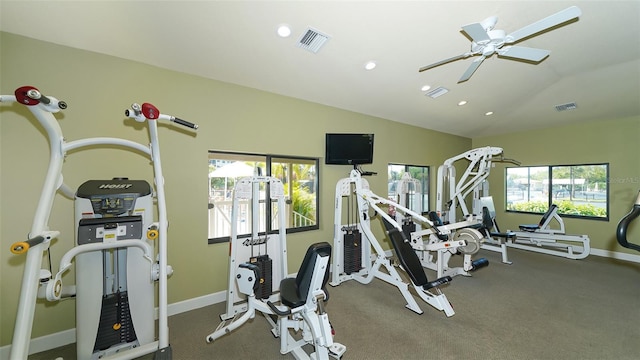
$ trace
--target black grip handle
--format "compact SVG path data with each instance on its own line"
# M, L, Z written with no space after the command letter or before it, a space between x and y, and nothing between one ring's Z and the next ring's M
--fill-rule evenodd
M627 229L630 223L640 215L640 205L636 204L628 214L620 220L617 227L616 236L618 242L621 246L639 251L640 251L640 245L633 244L628 242L626 235Z
M291 314L291 310L289 309L286 311L282 311L275 306L271 301L267 301L267 304L272 311L276 314L280 316L286 316Z
M191 129L197 130L199 126L198 125L182 119L176 117L172 117L171 120L171 121L186 127L193 128Z
M39 244L45 241L45 237L41 236L36 236L36 237L28 239L29 240L14 243L11 247L11 252L15 254L21 254L27 252L30 248Z

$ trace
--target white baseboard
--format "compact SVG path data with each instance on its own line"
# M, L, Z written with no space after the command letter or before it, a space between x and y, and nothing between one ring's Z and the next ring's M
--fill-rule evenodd
M75 328L52 334L32 339L29 345L29 355L44 351L76 342L76 335ZM190 299L174 303L168 305L167 313L170 316L197 309L207 306L226 301L226 291L219 292ZM9 360L10 345L0 347L0 360Z
M640 255L629 254L607 250L597 249L591 249L590 254L592 255L611 258L621 260L633 262L640 263Z
M75 328L55 333L32 339L29 345L29 354L32 354L48 350L73 343L76 341L76 337ZM0 347L0 360L9 360L10 345Z
M221 291L219 292L181 301L176 303L169 304L167 311L169 316L170 316L197 309L226 301L226 291Z
M37 353L76 342L75 328L32 339L29 348L29 354ZM226 301L226 291L221 291L216 293L206 295L174 303L168 305L168 315L170 316L197 309ZM607 250L595 249L591 249L590 255L605 257L632 262L640 263L640 255L635 255ZM10 345L0 347L0 360L9 360L9 355ZM389 256L393 253L389 250L384 252Z

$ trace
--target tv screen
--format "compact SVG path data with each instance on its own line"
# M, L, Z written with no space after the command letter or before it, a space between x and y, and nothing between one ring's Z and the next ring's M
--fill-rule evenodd
M326 143L325 164L352 165L371 164L373 161L374 134L335 133L326 133Z

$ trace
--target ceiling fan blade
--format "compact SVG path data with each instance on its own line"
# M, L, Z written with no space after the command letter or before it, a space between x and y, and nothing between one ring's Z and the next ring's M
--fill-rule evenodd
M478 57L480 58L474 60L459 80L458 83L460 83L468 80L481 64L485 58L485 56Z
M444 64L458 60L468 57L469 56L473 54L469 53L466 53L461 55L460 55L443 60L429 65L424 66L419 69L419 73L424 71Z
M509 34L506 38L506 43L512 43L540 32L578 17L581 15L581 10L576 6L572 6L568 8L529 25L524 27Z
M526 60L536 62L540 62L550 54L550 50L539 49L527 47L513 46L508 46L498 51L498 55L513 58Z
M463 26L462 28L472 39L475 43L487 42L491 40L486 31L480 23L474 23L467 25Z

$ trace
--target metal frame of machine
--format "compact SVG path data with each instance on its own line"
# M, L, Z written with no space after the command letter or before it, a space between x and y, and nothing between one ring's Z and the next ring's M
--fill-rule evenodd
M565 226L563 220L557 213L557 206L553 203L548 210L542 217L538 225L520 225L521 231L514 231L516 239L508 240L506 244L509 247L563 257L570 259L584 259L590 254L590 238L586 235L574 235L565 233ZM555 220L559 228L552 228L553 219Z
M196 130L196 125L169 115L161 114L156 107L148 103L141 105L135 104L125 112L126 116L147 124L151 144L147 146L128 140L116 138L89 138L66 142L61 128L53 114L67 107L65 102L43 95L36 87L24 86L17 89L13 95L0 95L0 102L5 103L19 102L27 107L46 131L50 146L49 165L28 239L12 244L11 251L15 254L27 253L10 355L11 360L27 359L37 297L56 302L64 297L76 296L77 313L82 317L86 317L86 310L95 311L101 307L90 302L99 301L93 292L101 293L101 286L62 286L62 276L72 265L73 258L77 260L76 266L88 266L83 257L98 253L98 259L106 252L117 252L123 250L127 253L127 266L136 262L148 271L138 274L134 270L119 279L128 281L138 276L142 279L134 280L135 286L145 282L144 289L154 291L153 282L158 281L158 335L155 341L154 295L145 294L144 299L134 299L131 318L140 333L136 340L123 346L117 345L104 350L93 351L96 334L95 321L87 328L78 327L78 358L120 359L138 357L155 351L156 358L171 359L171 351L168 334L167 293L167 279L173 270L167 263L167 215L157 128L158 120L171 121ZM101 233L90 241L77 244L62 257L58 272L54 276L47 269L41 269L43 256L48 251L52 241L60 235L59 231L49 229L48 222L57 191L72 199L77 195L70 187L63 183L62 168L65 157L68 151L103 145L134 149L150 157L153 167L158 214L158 222L152 222L149 217L151 209L144 215L133 211L127 219L138 216L144 223L144 228L136 235L127 234L127 226L120 226L118 221L93 228ZM100 283L94 279L82 281L83 270L78 268L76 282L83 284ZM79 205L80 217L92 217L89 213ZM157 243L157 261L154 260L153 242ZM117 322L113 324L113 331L119 330L122 324ZM100 271L104 264L99 260ZM78 323L85 319L77 317Z
M404 281L392 263L373 233L370 224L369 210L372 209L394 228L402 232L402 227L393 218L380 208L377 204L382 204L411 215L425 224L430 226L434 226L428 219L394 202L379 196L370 191L368 181L361 177L361 173L355 169L350 172L350 177L339 180L336 186L334 229L334 257L332 265L332 278L329 285L337 286L346 281L353 280L363 284L369 284L376 277L398 288L407 303L405 307L419 314L424 313L409 291L408 283ZM437 286L433 286L434 293L422 287L412 284L420 298L438 310L443 311L448 316L455 315L454 311L446 297ZM451 250L465 248L468 244L464 238L454 240L416 245L423 250L442 253ZM358 202L354 209L357 213L356 219L349 219L350 215L347 210L346 224L343 220L343 198L347 199L346 204L349 208L353 197ZM448 235L452 231L446 227L432 227L433 234ZM438 282L443 278L439 278L431 283ZM411 247L415 246L411 239ZM361 234L367 239L361 239ZM413 269L403 269L409 272Z
M456 207L460 207L464 218L474 214L479 218L482 213L482 206L479 201L480 197L488 195L489 185L487 181L493 162L511 162L519 165L520 163L515 160L503 158L503 148L486 146L481 148L473 149L448 159L438 168L437 177L436 209L445 222L456 222ZM487 236L480 248L501 253L503 263L512 264L508 259L506 243L503 239ZM457 161L465 158L469 163L460 179L456 182L456 169L454 165ZM471 213L465 200L469 194L472 194ZM449 193L445 199L445 191ZM499 155L498 159L493 159Z
M412 214L423 214L421 201L411 201L411 197L421 198L419 179L413 179L408 172L403 174L402 178L397 182L394 197L402 208L410 208L412 212L408 213L401 210L396 212L396 221L399 217L403 224L403 228L411 228L410 232L405 230L406 235L411 239L411 243L418 254L423 267L436 271L437 277L462 275L471 276L470 272L477 270L480 264L488 264L483 260L474 262L471 256L476 254L484 241L483 235L476 231L477 220L474 215L468 216L465 221L447 224L434 225L441 229L447 229L452 235L446 237L454 240L463 239L468 242L465 247L441 249L437 251L429 251L423 239L424 235L428 237L427 245L434 244L444 241L433 231L434 227L430 226L423 230L420 221L416 222ZM463 257L463 266L449 266L452 256L460 253Z
M328 277L330 248L321 254L311 255L312 250L320 245L310 247L297 277L305 276L309 286L307 295L304 299L290 300L297 292L298 287L293 285L298 279L287 278L287 257L285 211L285 196L282 182L277 178L261 176L241 178L236 185L233 192L228 288L226 294L226 312L220 316L222 321L213 333L207 335L206 341L210 343L240 327L255 316L256 312L261 313L270 325L272 334L280 340L280 354L291 354L297 359L326 360L330 357L338 359L345 353L347 347L334 341L327 313L324 310L323 303L328 297L323 287ZM278 227L274 234L266 234L260 231L261 217L266 218L269 212L260 210L260 187L265 191L269 191L270 199L277 201ZM238 236L239 205L242 200L251 203L251 233L249 237ZM304 345L312 345L315 351L309 354L305 350ZM303 332L297 340L293 335L298 332Z
M489 186L487 179L489 175L493 162L510 162L520 165L519 161L503 158L503 148L493 147L484 147L470 150L447 160L438 168L438 176L436 210L441 212L447 221L454 221L457 207L461 208L463 216L468 216L472 214L469 210L465 201L468 195L472 194L471 198L473 214L482 214L483 198L488 198ZM507 247L515 248L574 259L582 259L589 255L590 249L590 241L587 235L573 235L565 233L563 219L557 214L557 210L553 204L534 231L513 231L514 237L486 237L482 247L484 249L502 253L502 263L510 264L507 253ZM470 162L461 178L456 183L456 171L453 163L464 158ZM551 222L555 218L561 229L551 229ZM444 204L444 193L446 187L449 191L449 200Z

